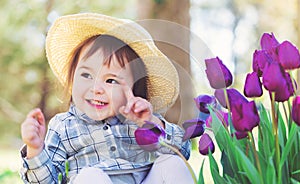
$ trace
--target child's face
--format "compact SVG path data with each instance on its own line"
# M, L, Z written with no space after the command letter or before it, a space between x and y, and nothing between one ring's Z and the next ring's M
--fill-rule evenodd
M133 77L129 65L127 64L122 68L114 55L109 67L108 64L104 64L104 59L101 50L97 51L92 55L84 60L83 57L88 51L92 43L83 48L80 54L79 61L77 66L75 70L72 91L72 99L77 108L94 120L101 120L117 115L120 107L126 104L127 100L124 93L124 85L119 84L120 80L124 80L131 89L133 85Z

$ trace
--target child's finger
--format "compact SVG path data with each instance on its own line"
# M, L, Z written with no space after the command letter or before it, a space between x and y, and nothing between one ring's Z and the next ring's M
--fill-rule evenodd
M134 107L137 100L134 96L133 98L127 99L127 103L124 110L125 113L129 113L131 110L132 108L133 110L133 106Z
M135 107L134 112L137 113L142 111L149 110L149 111L151 110L151 106L147 101L143 99L138 99L140 100L137 100L134 107Z
M122 86L123 91L127 100L128 100L135 97L131 88L123 78L121 81L120 79L120 83Z
M28 113L27 118L33 118L37 120L40 125L44 126L45 124L45 119L43 114L39 108L35 108L37 109L34 109Z

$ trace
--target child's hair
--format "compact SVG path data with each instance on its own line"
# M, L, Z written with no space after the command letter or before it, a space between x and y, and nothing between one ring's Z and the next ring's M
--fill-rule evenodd
M74 51L71 59L71 63L67 69L68 73L67 74L67 81L66 90L70 90L72 86L75 70L78 63L80 54L84 46L93 42L93 44L89 50L83 58L83 60L93 55L97 51L101 50L104 58L105 58L104 64L110 66L113 57L115 56L117 60L121 67L125 67L126 62L128 62L132 73L134 82L133 89L133 94L136 96L141 97L148 100L147 77L147 73L145 65L141 59L132 48L127 45L127 44L120 40L115 37L108 35L96 35L87 39L77 46ZM69 103L73 100L69 97Z

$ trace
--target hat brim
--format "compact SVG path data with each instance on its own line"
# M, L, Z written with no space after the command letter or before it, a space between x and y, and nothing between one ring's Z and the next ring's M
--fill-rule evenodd
M67 74L66 68L70 64L73 52L76 47L85 40L93 36L104 34L113 36L121 40L130 46L139 56L145 64L148 76L148 97L150 102L153 106L155 112L164 111L174 103L178 96L179 90L179 83L178 74L174 66L171 62L155 45L149 33L143 28L135 22L123 19L119 19L104 15L93 13L81 13L83 14L66 15L57 19L49 29L46 39L46 55L50 66L54 74L62 85L65 86Z

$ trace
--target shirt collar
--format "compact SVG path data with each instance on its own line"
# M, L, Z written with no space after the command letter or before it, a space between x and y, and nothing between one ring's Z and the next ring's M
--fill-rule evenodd
M120 115L108 118L104 120L95 120L91 118L87 115L81 111L73 104L71 104L69 110L70 113L76 117L82 120L87 123L92 124L106 123L112 125L113 125L124 122L125 120L125 118L124 117Z

